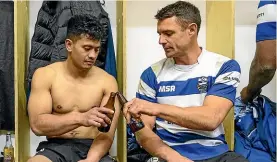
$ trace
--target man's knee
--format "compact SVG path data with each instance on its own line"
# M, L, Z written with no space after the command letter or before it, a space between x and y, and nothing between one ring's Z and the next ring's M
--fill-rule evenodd
M40 155L37 155L29 159L28 160L27 162L53 162L44 156Z
M239 154L235 152L231 151L229 152L227 152L227 156L223 157L224 158L219 161L234 162L232 161L239 162L249 162L246 158Z
M98 162L117 162L116 158L111 157L113 156L108 155L106 156L105 156Z
M156 157L152 157L150 158L145 162L166 162L166 161L160 158Z

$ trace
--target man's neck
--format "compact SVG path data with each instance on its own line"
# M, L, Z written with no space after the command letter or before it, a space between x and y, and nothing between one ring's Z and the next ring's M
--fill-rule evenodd
M193 46L184 53L183 56L177 57L174 58L175 64L182 65L192 65L198 62L198 58L200 55L202 51L202 49L197 45L199 44L197 44Z
M71 59L69 57L64 63L64 65L65 69L69 76L73 77L74 78L81 78L79 79L87 77L91 69L81 69L75 66Z

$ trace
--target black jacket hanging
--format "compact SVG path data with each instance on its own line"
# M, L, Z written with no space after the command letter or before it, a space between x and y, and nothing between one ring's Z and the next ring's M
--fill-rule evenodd
M29 59L29 63L27 79L29 89L30 84L34 71L38 68L49 64L58 61L64 61L67 57L66 49L64 43L66 37L67 25L68 20L74 15L83 14L89 14L99 18L100 22L104 27L104 38L102 41L100 53L98 57L95 65L103 69L104 69L107 50L108 29L109 23L109 18L107 13L102 7L100 1L44 1L40 10L39 11L35 28L34 34L31 41L31 51Z
M0 33L1 37L0 42L0 130L14 130L15 125L14 118L14 1L0 1Z

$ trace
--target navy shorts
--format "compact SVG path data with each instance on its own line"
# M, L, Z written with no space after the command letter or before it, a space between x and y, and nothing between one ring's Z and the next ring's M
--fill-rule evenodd
M83 159L86 159L87 155L88 152L93 141L92 139L65 139L51 138L53 139L49 139L46 141L40 142L38 147L36 151L37 151L37 155L41 155L46 157L52 161L53 162L76 162ZM115 161L112 157L107 154L98 162L113 162Z
M241 155L236 153L232 151L229 151L220 155L209 159L203 160L195 160L195 162L249 162L246 158ZM146 161L147 162L165 162L167 161L154 157L151 158ZM143 162L145 162L144 160Z
M232 151L229 151L220 155L209 159L196 161L194 162L249 162L246 158L241 155L237 153Z

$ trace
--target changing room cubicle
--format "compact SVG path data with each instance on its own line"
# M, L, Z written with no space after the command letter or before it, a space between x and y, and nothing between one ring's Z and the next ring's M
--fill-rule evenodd
M145 68L164 57L164 53L162 48L158 43L158 35L156 31L156 21L154 16L158 9L174 1L170 0L160 1L141 1L137 0L121 1L112 0L114 1L106 1L104 7L109 14L113 31L114 45L116 51L117 71L117 78L119 89L129 100L135 97L135 93L137 88L140 75ZM255 47L256 8L259 1L209 1L189 0L200 9L202 19L202 23L198 39L200 45L208 50L219 53L230 58L236 59L240 64L242 71L241 82L238 88L237 96L240 91L248 83L248 74L251 61L254 55ZM43 1L22 1L16 0L14 3L14 88L15 128L13 141L15 149L15 158L16 162L25 162L29 157L34 155L36 147L40 141L46 139L43 137L37 137L31 132L26 111L26 75L30 50L30 44L33 33L38 11ZM120 162L126 162L127 145L126 138L126 122L121 114L115 140L110 152L112 155L117 157ZM230 149L234 149L234 112L232 108L224 122L226 137ZM263 93L275 101L276 96L275 77L268 86L264 87ZM0 142L1 150L4 146L4 134L6 133L1 131Z

